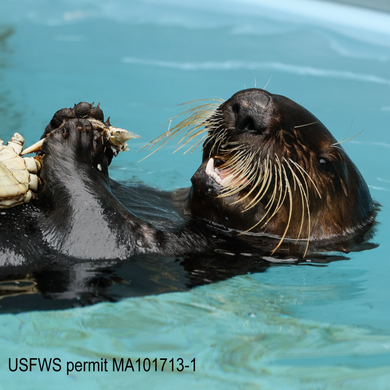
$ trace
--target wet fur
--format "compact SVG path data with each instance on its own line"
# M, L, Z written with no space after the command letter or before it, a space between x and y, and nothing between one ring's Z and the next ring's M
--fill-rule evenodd
M120 259L125 260L136 254L145 253L156 253L164 255L182 255L186 253L208 250L210 243L206 235L195 227L179 226L173 231L162 232L146 222L142 221L128 211L112 193L108 173L108 165L112 157L98 131L93 130L88 120L81 118L67 120L56 129L47 134L43 149L42 169L40 175L43 185L36 200L30 205L26 205L2 212L0 228L2 232L0 256L2 266L23 264L36 259L40 261L47 255L54 255L70 257L76 259Z
M340 250L345 242L354 242L363 232L372 228L377 210L364 179L344 150L322 123L306 109L285 97L255 88L238 92L220 106L203 104L188 111L189 117L155 140L150 145L165 144L175 137L180 137L178 149L196 147L200 143L193 138L198 135L204 140L202 164L192 178L192 185L187 201L186 210L191 216L252 236L257 234L262 246L264 235L278 239L271 254L275 253L284 242L291 249L291 240L296 242L295 252L304 256L311 250ZM227 176L231 175L233 179L224 184L219 184L206 173L206 165L211 157L217 162L219 171ZM346 244L343 250L348 251L351 246Z

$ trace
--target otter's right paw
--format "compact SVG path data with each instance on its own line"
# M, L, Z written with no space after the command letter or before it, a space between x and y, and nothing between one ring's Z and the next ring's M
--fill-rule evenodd
M47 126L44 133L41 138L45 138L49 133L58 128L65 122L72 119L94 119L103 123L104 121L104 114L100 107L100 102L95 108L93 105L86 102L80 102L72 108L64 108L57 111L54 115L50 122ZM109 126L109 119L106 123L107 126Z
M61 124L58 128L50 132L47 136L42 146L42 151L44 155L42 163L43 166L49 165L48 169L55 167L57 170L62 165L74 165L73 170L81 170L81 164L87 164L88 169L93 168L106 171L113 155L108 143L101 132L95 129L89 120L85 119L70 119Z
M132 138L138 138L140 137L136 134L120 128L113 127L110 122L110 118L109 117L105 123L103 111L100 108L100 103L95 107L91 104L84 102L80 102L71 109L69 108L65 108L60 110L55 113L51 121L46 128L44 133L41 139L44 138L53 131L63 125L68 121L76 119L83 119L89 121L94 129L100 131L106 142L108 142L112 152L112 155L116 156L119 152L128 150L126 141L130 140Z
M130 140L132 138L138 138L140 137L136 134L123 129L111 126L109 117L106 122L103 122L105 116L99 106L93 107L93 105L82 101L71 109L65 108L56 112L46 129L40 141L23 151L22 155L37 152L38 156L43 154L41 147L46 137L54 131L64 126L68 121L77 120L87 120L92 125L93 129L99 132L107 144L107 148L112 150L108 153L115 157L119 152L128 150L126 141Z

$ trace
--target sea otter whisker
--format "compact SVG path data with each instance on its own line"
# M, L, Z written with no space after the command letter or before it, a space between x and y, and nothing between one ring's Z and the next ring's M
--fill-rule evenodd
M210 136L207 130L203 130L196 133L196 134L192 136L187 140L179 147L173 152L173 154L180 150L181 149L191 141L200 135L200 134L205 133L207 133L203 135L187 149L183 152L183 155L187 153L191 150L191 153L195 150L202 144L205 139L210 138ZM177 145L178 145L181 143L179 142Z
M280 246L284 240L286 236L288 229L289 229L292 216L292 195L291 188L285 169L283 165L280 167L282 167L284 175L286 187L285 195L284 195L282 203L284 203L284 200L288 192L289 198L289 214L287 223L283 234L277 246L272 250L271 254L272 256L275 252ZM277 159L279 163L280 165L280 163L279 159Z
M280 178L279 188L280 194L278 202L274 212L272 216L276 214L279 210L284 202L286 196L286 192L284 192L283 200L281 196L281 195L283 191L283 182L282 169L285 174L285 171L285 170L280 161L277 155L275 155L275 159L278 165L279 178ZM285 176L284 174L285 179L287 180L286 174Z
M158 144L161 143L155 150L145 157L146 158L157 151L167 143L187 129L186 133L180 140L177 145L182 144L175 152L185 145L187 143L194 138L194 133L198 135L204 132L209 131L208 124L211 124L211 128L220 123L220 113L218 113L218 109L223 100L221 99L202 99L185 103L182 104L188 104L199 101L210 100L216 101L219 103L206 103L189 109L170 119L169 122L182 115L187 115L189 116L174 127L169 129L161 135L140 149L145 149L149 150ZM203 126L205 128L199 131Z
M162 143L159 146L140 161L142 161L149 157L160 149L181 133L183 129L176 129L177 126L167 131L157 138L144 146L140 148L141 150L145 149L149 150L160 142ZM189 129L186 134L177 144L178 145L183 142L184 139L203 125L195 126ZM173 153L175 153L188 143L191 140L186 140L181 146L176 148ZM197 135L204 133L209 131L205 128L198 132ZM183 154L187 153L189 149L183 153ZM190 139L195 138L194 136ZM196 146L198 147L200 143ZM206 136L207 137L208 133Z
M206 128L202 128L204 129L197 131L190 135L188 134L184 135L177 143L177 146L181 144L183 144L174 151L176 152L186 145L187 143L191 141L199 135L205 133L205 131L208 135L208 131Z
M205 125L208 129L212 131L218 129L223 123L223 118L219 116L215 116L214 114L214 116L206 120Z
M272 74L269 79L263 89L266 90L266 89L270 82L272 78ZM255 80L256 82L256 79ZM256 88L256 85L255 86Z
M308 227L307 242L305 251L303 257L305 257L307 253L309 245L311 233L311 218L309 202L307 195L304 191L303 194L305 198L308 218Z
M276 165L273 165L274 174L273 172L270 176L274 178L274 187L271 198L270 198L268 202L265 206L264 208L266 209L270 208L270 204L271 206L274 202L274 199L276 195L278 182L278 170ZM272 170L271 171L272 173Z
M282 169L284 172L284 167L280 164L280 160L276 155L275 157L278 164L277 169L279 180L279 198L276 206L273 213L266 223L267 224L272 217L277 214L284 202L287 194L287 191L283 189L283 180ZM281 195L284 194L283 196Z
M233 169L239 165L236 164L240 164L241 159L245 156L245 151L240 151L237 153L223 164L221 167L222 168L233 168Z
M306 178L306 177L302 171L300 170L300 166L297 166L298 171L303 180L305 186L305 190L308 197L309 197L309 191L308 184Z
M242 164L237 170L235 166L231 175L234 179L228 181L228 186L222 190L223 192L222 196L230 196L239 192L245 188L250 184L253 179L252 170L250 164L250 159L244 164ZM223 179L222 184L223 185L225 184Z
M269 186L268 179L269 181L272 176L273 175L269 175L268 160L268 155L266 163L262 166L262 168L259 173L258 179L250 193L256 189L258 185L262 184L257 193L250 203L244 208L244 211L246 211L253 207L259 202L260 202L266 191L266 190Z
M264 179L262 184L261 187L256 195L251 201L245 208L246 211L253 207L260 202L266 192L267 192L272 180L273 175L272 174L272 163L269 159L269 155L267 155L266 161L264 165Z
M294 191L296 191L296 188L297 184L300 192L300 194L302 203L301 212L301 221L300 226L296 240L298 241L301 235L303 227L304 219L304 214L305 206L303 194L303 188L302 184L290 165L288 161L284 158L285 161L287 165L291 172L293 178L294 184Z
M208 134L203 135L200 139L184 152L183 151L183 155L187 153L191 150L191 153L193 153L203 142L208 136Z
M294 126L294 129L296 129L300 128L305 127L319 123L317 122L319 121L315 121L313 122L301 125L298 125Z
M204 153L205 150L207 145L211 142L210 141L214 140L213 148L214 146L216 141L215 137L211 136L210 137L210 132L207 136L207 137L203 145L202 149L202 153ZM209 159L211 156L212 155L209 155Z
M274 192L272 196L272 201L271 206L273 206L274 205L277 194L279 191L279 198L278 198L276 206L273 208L274 210L271 215L263 225L262 227L265 227L272 218L279 210L285 198L285 194L282 199L282 193L286 191L283 191L283 182L281 172L278 167L277 168L275 164L275 179ZM267 206L264 208L268 208L268 205ZM272 208L270 207L269 207L270 210Z
M283 158L284 162L288 165L287 166L291 172L293 178L293 182L294 186L293 190L296 191L297 187L297 180L298 180L296 175L294 171L292 169L288 161L284 156Z
M248 155L248 152L244 150L239 150L238 148L238 152L235 153L235 157L230 159L225 163L225 167L229 167L238 174L240 172L242 172L251 166L252 160L252 155Z
M322 197L318 188L308 173L298 164L289 158L289 161L295 165L293 166L296 166L298 170L305 174L309 179L314 187L320 199L322 199ZM307 181L304 178L305 182ZM306 186L307 188L307 183ZM303 178L303 175L302 176Z
M254 179L257 182L253 183L252 187L248 193L241 198L231 204L236 204L242 202L248 197L252 194L252 192L256 190L257 186L260 184L263 179L264 181L263 169L262 165L259 172L253 171L251 172L251 176L248 177L249 184L250 182L251 184ZM241 211L244 212L246 211L246 207L245 209Z
M272 180L273 177L274 179L274 187L272 195L267 205L268 206L265 206L264 210L266 210L264 214L260 220L255 224L244 232L245 233L246 233L252 230L260 224L261 224L270 212L276 196L276 190L278 183L278 177L276 173L274 178L272 171L272 166L270 170L271 171L271 175L269 175L269 181L267 186L267 190ZM266 226L269 222L270 218L262 225L262 228ZM275 170L278 169L274 165ZM259 202L261 199L260 197ZM258 203L257 201L256 204Z
M302 189L301 194L304 198L305 203L307 212L308 219L308 223L307 242L306 249L303 257L305 257L308 250L309 243L311 234L311 218L309 200L309 192L306 179L302 172L303 171L309 178L311 180L310 176L306 173L301 166L290 159L289 159L299 170L303 179L305 183L306 191L304 191L303 187L298 178L298 186ZM321 197L319 193L317 188L316 188L319 195L321 200Z
M252 170L252 166L253 156L251 153L249 156L245 153L244 154L244 158L240 161L238 166L234 170L238 172L236 173L242 177L239 179L245 179Z
M219 150L221 146L222 143L228 141L226 140L227 132L225 129L215 137L213 134L212 138L213 136L215 139L215 141L210 151L209 158L214 152L214 150Z
M221 145L221 151L219 152L223 152L226 155L241 153L247 154L248 152L246 149L241 146L238 146L230 147L230 143L228 142L227 144L223 145Z
M251 172L247 178L247 183L246 187L251 187L249 191L246 195L243 196L235 202L231 203L233 204L245 202L243 201L256 189L255 187L257 183L261 183L262 177L258 177L258 174L255 172ZM245 209L241 211L244 212L247 210Z
M178 141L176 145L177 147L174 151L173 153L175 153L182 149L185 146L195 138L202 134L202 133L206 133L207 134L203 137L205 138L209 135L208 132L209 131L205 128L201 130L190 136L187 134ZM184 152L183 151L183 155L187 153L190 149L192 149L194 145L191 146L191 147ZM199 147L199 143L198 141L194 144L198 144ZM188 138L188 139L185 138L189 137Z
M207 157L211 158L214 152L214 150L219 150L220 146L223 142L226 142L226 133L227 135L226 129L222 128L217 134L208 132L208 137L204 143L202 150L203 154L206 148L206 147L210 142L211 141L215 141L210 149L209 156Z
M250 173L250 168L243 165L239 167L233 167L232 171L227 171L229 172L228 176L223 179L220 184L223 185L222 192L218 197L227 197L239 192L248 186L250 183L248 179L248 173Z
M365 131L365 129L362 130L357 134L352 137L351 137L347 139L342 139L342 140L331 145L331 146L335 146L345 142L347 142L357 137ZM350 131L350 129L347 134L345 135L348 135Z
M243 173L242 173L244 178L246 178L250 176L251 173L252 175L253 169L253 165L252 163L253 159L253 155L250 155L246 164L244 164Z
M287 161L287 164L293 176L294 180L294 186L296 181L297 182L300 193L302 203L301 212L301 221L298 233L296 240L297 243L302 233L303 229L305 210L305 206L304 197L307 201L307 195L304 191L303 186L299 179L294 172L291 167ZM310 233L311 229L310 222L310 211L308 201L307 203L306 201L306 206L309 220L308 227L308 234L306 246L306 248L303 258L306 254L308 249L310 238Z
M225 145L224 146L224 151L228 152L241 151L246 151L248 154L248 148L241 144L237 144L236 142L232 142L228 137Z
M238 176L235 172L231 172L227 177L223 179L221 183L225 188L222 189L223 193L223 196L229 196L234 194L237 192L241 191L241 190L246 187L242 185L241 182L243 175L239 173Z
M287 196L289 200L288 218L284 232L277 246L273 249L272 254L278 249L284 240L288 232L291 223L293 211L293 196L292 192L299 190L302 204L301 219L297 239L298 241L302 233L305 213L304 210L307 209L309 224L308 228L310 232L310 213L308 199L309 190L306 175L313 182L308 174L301 166L290 159L291 164L293 164L300 173L305 183L306 190L287 159L283 158L286 165L291 172L293 181L293 189L289 180L286 169L277 155L274 158L275 163L272 162L268 155L264 163L260 164L260 170L256 172L253 167L255 159L259 152L259 150L254 153L249 153L239 145L224 152L235 152L233 157L230 158L221 165L220 169L229 169L231 173L229 176L222 180L220 184L224 187L219 197L226 197L231 196L239 192L249 185L253 185L247 194L231 204L242 202L246 199L256 190L257 194L244 209L243 213L258 204L266 193L267 193L272 182L274 183L271 196L264 208L265 211L261 219L256 222L247 232L251 231L259 225L262 224L261 228L264 228L280 210L285 203ZM305 256L309 247L307 242ZM261 184L260 189L257 187Z
M342 153L343 151L342 147L337 145L338 144L333 144L335 145L331 145L332 147L341 151Z

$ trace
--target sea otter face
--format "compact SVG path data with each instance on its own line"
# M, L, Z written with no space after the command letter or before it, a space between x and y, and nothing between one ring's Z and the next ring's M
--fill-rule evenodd
M214 113L206 122L207 138L204 144L202 164L192 178L192 188L188 203L188 210L193 215L237 230L268 234L282 239L323 240L351 234L371 221L374 211L373 202L366 184L356 167L336 140L321 122L304 108L287 98L258 89L239 91L216 109Z
M308 111L288 98L259 89L250 89L238 92L222 104L204 104L187 111L187 118L155 141L164 144L186 129L187 133L180 141L181 147L193 142L195 136L201 135L204 141L202 164L192 178L192 187L189 195L187 209L191 215L234 230L272 236L279 238L279 244L288 239L305 242L306 252L309 242L332 239L340 241L372 222L375 213L373 203L367 186L359 172L344 150L322 123ZM197 146L199 142L192 145L189 149Z

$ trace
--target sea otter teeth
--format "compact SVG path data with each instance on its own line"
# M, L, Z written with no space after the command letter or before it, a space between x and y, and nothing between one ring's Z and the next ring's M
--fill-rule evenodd
M221 177L219 176L219 172L220 173L218 169L214 167L214 159L212 158L210 158L207 164L206 169L205 171L207 175L214 179L217 183L221 185L222 181Z
M248 181L245 178L237 179L231 169L227 168L219 169L215 167L213 158L210 158L206 166L205 171L207 175L213 179L222 187L228 187L231 185L244 184Z
M228 186L232 181L234 177L234 175L230 173L228 169L224 169L220 170L214 166L214 159L210 158L207 164L206 169L205 171L207 175L214 179L218 184L224 187Z

